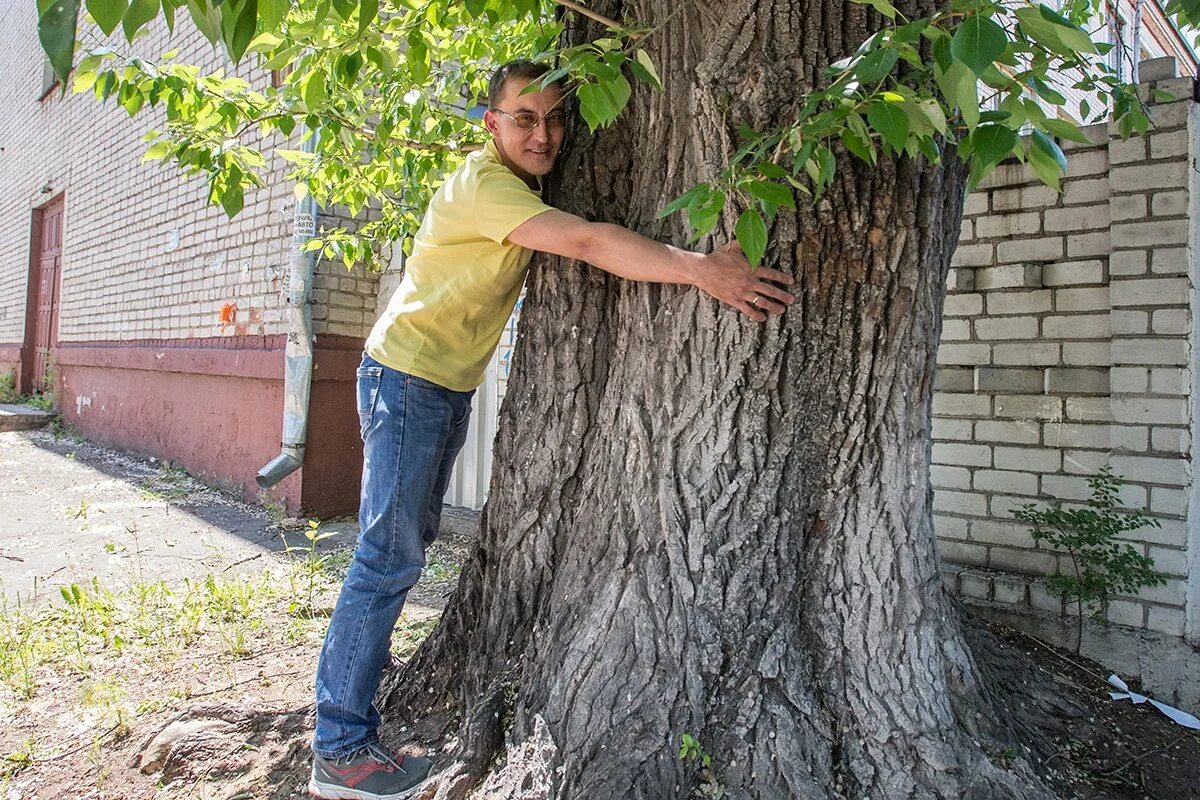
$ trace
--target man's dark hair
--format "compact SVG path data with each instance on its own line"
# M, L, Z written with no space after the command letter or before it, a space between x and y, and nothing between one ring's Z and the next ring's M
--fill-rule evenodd
M518 59L504 64L496 69L489 80L488 93L488 108L495 108L502 93L505 83L510 79L532 80L540 78L550 71L550 67L546 64L523 59ZM561 81L555 81L561 88Z

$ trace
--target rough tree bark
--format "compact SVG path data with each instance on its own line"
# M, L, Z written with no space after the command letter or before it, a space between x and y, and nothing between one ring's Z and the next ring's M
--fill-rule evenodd
M835 185L818 204L778 216L767 261L796 275L799 301L783 319L758 326L693 290L630 284L582 265L539 259L531 274L478 550L468 563L438 631L383 691L391 716L410 722L438 709L452 713L457 740L453 763L426 796L461 797L474 786L486 797L652 799L689 796L697 770L677 757L681 733L691 733L713 755L715 776L733 798L1046 797L1027 761L999 756L1016 739L938 575L928 478L930 403L945 281L961 217L965 173L955 162L889 161L871 167L842 156ZM593 4L604 15L666 25L648 41L668 90L660 94L640 89L619 125L592 138L580 133L564 158L555 201L564 209L680 243L682 223L655 219L665 202L724 165L740 121L761 129L787 118L800 94L879 26L879 16L846 0L641 0ZM934 11L931 0L900 4L911 19ZM602 35L590 23L567 33L571 42Z

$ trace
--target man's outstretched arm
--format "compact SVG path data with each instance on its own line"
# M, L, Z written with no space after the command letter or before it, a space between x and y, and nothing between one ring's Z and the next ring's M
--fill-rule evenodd
M765 321L766 314L781 315L796 298L775 284L790 285L794 280L785 273L763 267L752 270L735 241L709 254L695 253L658 242L616 225L589 222L579 217L557 210L543 212L521 224L508 235L508 240L523 247L584 261L620 277L636 281L693 285L757 321Z

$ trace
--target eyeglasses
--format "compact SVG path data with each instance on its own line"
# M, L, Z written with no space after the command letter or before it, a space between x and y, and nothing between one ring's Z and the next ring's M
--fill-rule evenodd
M561 110L552 110L543 116L539 116L533 112L523 111L513 114L498 108L493 108L492 110L513 120L517 127L523 130L533 130L540 123L544 121L548 129L560 129L564 127L567 119L566 113Z

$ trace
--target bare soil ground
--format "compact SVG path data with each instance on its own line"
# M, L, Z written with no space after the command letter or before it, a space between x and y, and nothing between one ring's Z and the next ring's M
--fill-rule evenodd
M1084 706L1088 712L1055 743L1058 754L1047 765L1062 776L1075 793L1064 796L1092 800L1193 800L1200 797L1200 733L1175 724L1149 705L1110 700L1107 678L1112 673L1098 663L1050 645L1016 630L994 625L990 629L1010 645L1028 654L1057 685L1063 695ZM1136 681L1126 680L1132 690L1139 691L1141 687Z
M143 580L114 580L110 563L104 579L90 582L80 574L31 603L9 585L0 623L0 800L279 800L303 797L312 720L312 680L326 619L348 559L352 525L330 526L342 533L309 549L305 521L274 519L175 474L166 490L146 492L148 476L162 476L161 466L77 441L25 440L37 445L18 455L23 459L65 459L64 469L95 465L115 484L91 488L94 509L106 507L116 516L123 482L142 500L170 513L218 518L200 508L206 503L228 506L238 526L258 518L254 541L277 537L294 549L260 548L235 570L204 562L184 572L154 572ZM1200 735L1173 724L1153 708L1110 700L1103 667L1009 629L993 628L1008 644L1029 654L1066 695L1089 710L1061 739L1049 766L1063 778L1064 796L1093 800L1182 800L1200 797ZM431 630L474 542L474 515L448 512L422 581L415 589L393 640L393 652L402 661ZM35 558L27 534L9 536L0 529L0 550L6 557ZM133 573L138 560L169 545L143 535L125 561L125 572ZM79 548L89 545L79 515L57 514ZM114 557L109 532L90 543ZM0 477L0 495L8 489L8 468ZM39 462L36 471L53 473L55 464Z

